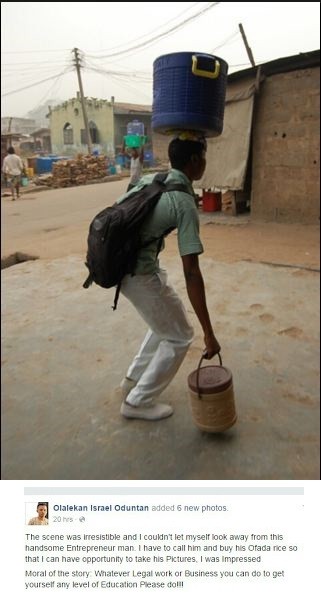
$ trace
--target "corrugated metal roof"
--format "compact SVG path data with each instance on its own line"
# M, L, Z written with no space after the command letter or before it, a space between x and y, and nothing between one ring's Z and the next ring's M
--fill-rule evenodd
M250 76L255 76L258 67L261 66L261 75L269 76L282 73L308 68L315 67L320 65L320 50L314 50L316 51L307 52L296 55L281 58L246 69L232 73L228 77L228 81L231 82Z
M114 105L114 112L115 114L128 113L142 113L151 114L152 110L152 109L151 105L143 105L127 103L123 103L115 102Z
M44 134L50 134L50 128L46 128L42 127L43 128L38 129L31 133L32 137L33 136Z

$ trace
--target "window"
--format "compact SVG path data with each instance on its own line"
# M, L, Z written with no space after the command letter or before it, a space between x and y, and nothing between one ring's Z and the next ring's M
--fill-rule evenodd
M81 129L80 134L81 132L81 144L83 145L87 145L87 136L86 131L85 129Z
M99 133L97 128L95 124L93 123L89 123L90 132L91 136L92 143L96 144L99 143Z
M70 123L66 123L63 129L63 140L65 145L72 145L73 143L73 129Z
M96 125L93 121L89 121L89 126L91 141L94 145L99 143L99 133L98 129ZM81 144L86 145L87 145L87 136L86 131L85 129L81 129Z

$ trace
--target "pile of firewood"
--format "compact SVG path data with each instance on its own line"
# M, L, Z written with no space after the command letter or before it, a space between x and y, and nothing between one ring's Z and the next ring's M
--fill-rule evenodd
M55 188L67 187L86 184L92 182L109 178L107 167L108 164L106 156L86 156L78 155L76 159L62 160L53 163L52 170L52 174L47 174L40 177L36 177L32 180L36 185L40 185Z
M75 159L63 160L53 163L52 174L52 181L47 179L47 184L55 188L65 187L85 184L95 180L104 178L108 175L107 168L107 160L106 156L79 156Z

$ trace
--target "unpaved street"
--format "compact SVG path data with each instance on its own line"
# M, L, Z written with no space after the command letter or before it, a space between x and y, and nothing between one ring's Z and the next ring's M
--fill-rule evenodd
M54 190L37 191L23 195L21 200L13 202L8 198L2 199L3 216L2 221L2 256L7 256L17 251L25 252L44 258L52 259L75 254L85 255L88 228L90 221L97 212L113 202L126 188L128 179L121 181ZM252 222L247 214L236 217L224 217L219 213L208 214L200 212L202 230L201 234L207 256L221 262L232 262L246 260L257 262L267 262L307 266L315 268L319 267L319 225L289 225L274 223L262 223ZM166 240L167 256L176 255L175 233Z
M168 270L170 280L182 298L195 331L195 339L179 371L161 398L174 408L174 417L151 424L140 420L126 421L120 415L119 385L146 332L145 326L131 305L122 296L115 312L110 309L114 293L95 286L86 291L81 286L88 273L84 265L88 225L93 216L106 205L113 202L126 186L127 180L76 188L31 193L14 203L2 198L3 257L20 251L41 258L3 269L3 336L2 367L3 411L2 458L4 479L123 479L191 479L266 480L317 479L319 473L319 272L318 226L310 226L252 223L247 215L236 218L201 213L201 233L205 249L201 264L206 284L208 306L222 350L223 364L232 370L238 420L235 425L224 434L208 434L199 431L192 419L187 381L188 374L197 367L204 345L201 329L188 300L174 233L167 239L161 261Z

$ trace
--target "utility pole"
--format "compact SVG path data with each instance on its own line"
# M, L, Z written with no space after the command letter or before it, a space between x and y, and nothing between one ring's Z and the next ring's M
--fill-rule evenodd
M250 61L252 66L252 67L256 67L256 66L251 49L248 44L247 40L242 24L239 24L239 29L241 33L244 44Z
M8 149L9 145L10 147L12 143L12 138L10 134L11 132L12 123L13 117L9 117L7 133L8 135L6 143Z
M78 52L80 51L75 47L73 51L75 56L75 64L77 72L79 86L80 96L82 108L84 123L87 139L88 152L90 156L92 152L91 136L90 132L87 114L86 109L82 83L80 69L80 61Z

